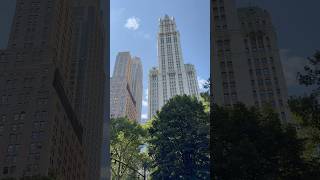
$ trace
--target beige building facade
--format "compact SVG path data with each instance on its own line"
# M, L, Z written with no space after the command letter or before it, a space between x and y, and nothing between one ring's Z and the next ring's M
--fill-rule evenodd
M113 74L110 81L110 114L111 118L123 117L127 117L132 120L139 121L141 114L142 96L142 67L140 58L136 57L131 57L130 52L119 52L117 56L114 69Z

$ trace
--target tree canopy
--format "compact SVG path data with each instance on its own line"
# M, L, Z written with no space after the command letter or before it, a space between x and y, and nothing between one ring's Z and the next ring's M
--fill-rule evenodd
M140 125L136 122L123 117L124 118L119 118L111 119L111 138L110 142L112 163L112 175L113 179L134 179L138 177L137 171L142 170L144 165L148 159L147 154L140 152L145 142L145 139L147 135L147 131Z
M289 99L288 103L291 110L294 116L294 120L298 127L298 131L299 137L305 141L305 146L304 157L308 160L314 160L320 162L320 107L319 103L320 95L320 51L317 51L312 58L308 58L308 63L304 68L304 72L298 72L298 80L299 84L303 86L312 87L313 91L309 94L302 96L294 96Z
M182 96L176 96L168 101L157 114L152 121L152 125L149 129L150 138L149 143L149 154L154 162L153 165L154 170L151 175L155 179L209 179L210 174L209 169L210 164L209 159L209 118L208 113L206 113L203 104L194 97L184 95Z
M304 68L304 72L299 72L298 75L299 84L307 86L311 86L315 87L313 94L318 96L320 92L320 51L316 51L316 52L313 56L308 58L308 64L306 64Z
M282 126L278 114L274 113L271 109L267 109L260 111L254 108L247 108L244 104L239 104L231 108L215 106L214 108L213 117L215 125L215 131L211 137L214 143L213 148L214 153L213 162L213 172L215 179L244 179L248 180L253 179L314 179L320 175L319 171L315 165L304 161L301 157L303 150L303 141L297 138L296 132L295 128L289 125Z

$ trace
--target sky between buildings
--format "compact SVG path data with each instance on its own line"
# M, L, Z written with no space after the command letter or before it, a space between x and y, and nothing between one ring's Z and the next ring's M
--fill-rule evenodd
M110 23L111 32L110 65L110 77L112 75L117 53L120 51L130 51L131 55L140 57L142 62L143 70L143 95L142 120L147 118L147 101L148 73L153 66L158 66L157 51L157 44L158 20L166 14L170 16L174 16L176 21L177 27L180 32L181 45L184 63L190 63L195 65L200 85L210 76L210 0L111 0L111 7L110 12L111 16Z

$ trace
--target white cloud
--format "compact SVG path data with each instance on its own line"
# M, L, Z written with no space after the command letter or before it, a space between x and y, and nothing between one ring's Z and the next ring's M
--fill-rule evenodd
M147 100L143 100L142 103L143 106L146 107L148 106L148 104Z
M147 114L142 114L141 117L142 121L144 119L147 119Z
M125 26L127 29L132 30L137 30L139 28L140 24L140 19L135 17L130 17L132 18L128 18L126 23Z
M201 91L205 91L204 86L203 88L204 84L208 81L207 80L200 77L198 77L198 82L199 90Z

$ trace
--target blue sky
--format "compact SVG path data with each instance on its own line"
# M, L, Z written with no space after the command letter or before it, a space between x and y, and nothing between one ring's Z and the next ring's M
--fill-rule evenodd
M110 69L111 67L110 76L112 74L117 53L121 51L130 51L131 55L140 57L143 65L143 100L142 117L146 119L147 113L147 102L148 72L151 67L158 66L157 61L157 43L158 19L166 14L170 16L174 16L176 20L178 30L180 31L182 51L185 63L190 63L195 65L200 81L201 82L209 77L210 71L210 17L209 0L111 0L111 7L110 12L111 16L110 25L111 23L110 46Z

